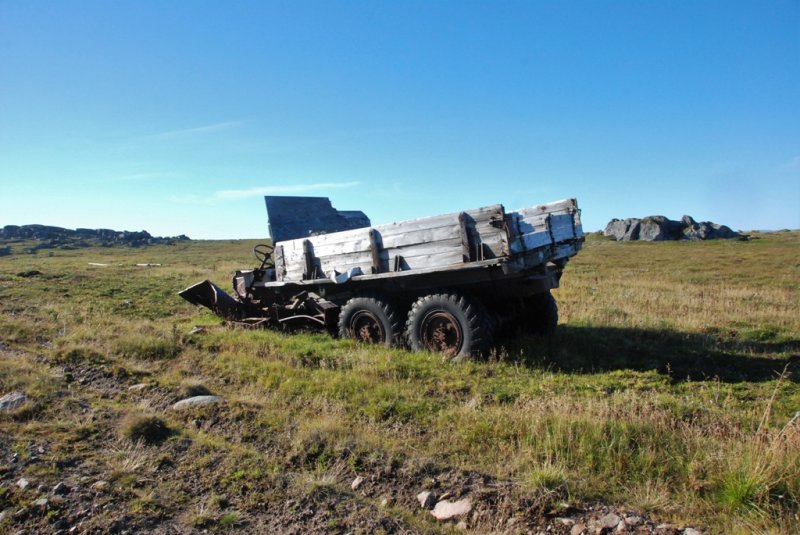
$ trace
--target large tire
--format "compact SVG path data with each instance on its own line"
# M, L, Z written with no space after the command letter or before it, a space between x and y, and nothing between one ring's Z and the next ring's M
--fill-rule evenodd
M382 345L389 347L399 345L402 338L402 325L392 305L377 297L355 297L348 300L340 311L338 323L338 330L340 338L353 339L357 341Z
M420 298L411 306L406 325L406 336L410 349L418 351L426 350L443 353L445 357L452 358L479 355L491 344L491 330L485 308L479 303L460 295L443 293L424 296Z
M558 322L558 308L555 300L551 293L549 291L538 294L526 298L525 307L523 311L523 324L526 332L532 334L539 336L549 336L554 334L556 330Z

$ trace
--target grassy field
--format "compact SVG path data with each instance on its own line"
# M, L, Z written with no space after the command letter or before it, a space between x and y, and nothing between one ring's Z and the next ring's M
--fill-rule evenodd
M0 257L0 394L24 390L29 401L0 418L0 531L52 532L78 525L80 532L199 530L370 532L452 532L454 524L440 524L418 507L414 496L425 488L471 497L476 506L466 525L476 532L525 532L543 520L594 504L606 504L677 525L690 525L712 533L797 533L800 473L800 232L755 234L752 240L699 243L616 243L591 235L584 250L569 264L556 295L562 317L558 334L549 338L520 337L501 341L485 360L450 363L433 354L361 346L319 334L289 335L224 326L214 315L183 302L175 292L206 277L225 288L233 270L253 264L247 241L189 242L136 249L109 247ZM171 404L194 393L221 395L225 403L183 411L170 410ZM48 489L64 481L72 492L56 497ZM350 489L356 475L365 478L362 487Z

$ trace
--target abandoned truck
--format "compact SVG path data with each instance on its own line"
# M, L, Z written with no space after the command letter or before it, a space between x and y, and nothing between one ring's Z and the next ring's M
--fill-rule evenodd
M500 204L459 212L376 226L361 212L335 210L327 198L268 196L266 200L272 245L258 244L253 251L259 266L234 273L232 297L209 281L200 282L178 293L190 303L205 306L227 320L254 326L272 326L290 330L317 327L340 337L389 346L406 345L412 349L437 351L451 357L479 354L488 348L495 333L512 327L536 334L550 334L557 325L557 306L550 290L557 287L567 261L581 249L584 238L576 199L568 199L508 212Z

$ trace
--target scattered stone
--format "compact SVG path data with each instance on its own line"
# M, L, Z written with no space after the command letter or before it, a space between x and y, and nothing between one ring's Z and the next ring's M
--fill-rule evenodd
M381 507L385 508L389 506L393 503L393 498L391 497L385 497L381 500L380 505Z
M459 522L458 522L456 526L457 529L462 531L466 531L468 528L467 522L463 520Z
M584 532L586 528L584 524L582 523L576 523L571 529L570 531L570 535L582 535Z
M24 490L28 488L30 484L28 480L24 478L20 478L17 482L16 484L20 489Z
M199 334L205 332L205 328L201 326L197 326L190 330L188 334L190 335Z
M41 493L45 493L48 491L48 487L46 485L42 484L41 484L37 486L37 492Z
M567 518L557 518L556 517L555 522L560 524L566 527L570 527L574 526L575 522L573 519Z
M0 412L6 412L11 411L16 409L20 406L28 399L26 393L17 391L19 392L12 392L1 397L0 398Z
M20 272L15 275L19 276L17 277L28 278L36 276L41 275L41 272L37 270L29 270L21 272Z
M351 489L354 491L358 489L364 481L364 477L358 476L352 481L351 485Z
M12 511L11 509L6 509L1 512L0 513L0 524L4 520L11 515Z
M53 489L52 488L52 493L55 495L65 495L69 493L70 492L70 488L62 481L55 485Z
M424 491L419 493L416 497L421 506L425 509L432 510L435 506L437 501L437 497L433 492L429 491Z
M218 396L210 395L202 395L200 396L195 396L179 401L172 406L172 409L176 410L180 410L192 407L202 406L219 403L223 399Z
M140 383L129 386L128 389L130 391L141 391L147 388L148 386L147 384L143 383Z
M43 509L47 508L47 506L49 502L47 498L39 498L34 504L35 506Z
M693 528L685 528L682 533L682 535L701 535L701 532Z
M638 516L634 515L629 515L624 517L624 519L625 523L629 526L634 526L638 525L642 523L642 518Z
M621 521L620 517L613 513L608 513L599 520L599 526L604 529L615 529Z
M468 514L472 508L470 500L467 498L453 502L446 500L439 501L431 512L432 515L439 520L447 520L454 517Z
M104 491L107 487L109 483L107 481L101 480L94 483L89 488L95 491L100 492Z

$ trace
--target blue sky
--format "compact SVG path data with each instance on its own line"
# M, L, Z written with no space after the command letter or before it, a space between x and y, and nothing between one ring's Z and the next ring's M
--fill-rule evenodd
M684 214L746 230L800 228L800 3L796 1L413 1L223 2L157 1L0 1L0 225L38 223L62 226L146 230L156 235L188 234L191 238L254 238L267 236L263 194L328 195L338 209L363 209L376 224L499 203L510 209L577 196L587 231L602 229L609 219L661 214L678 219Z

